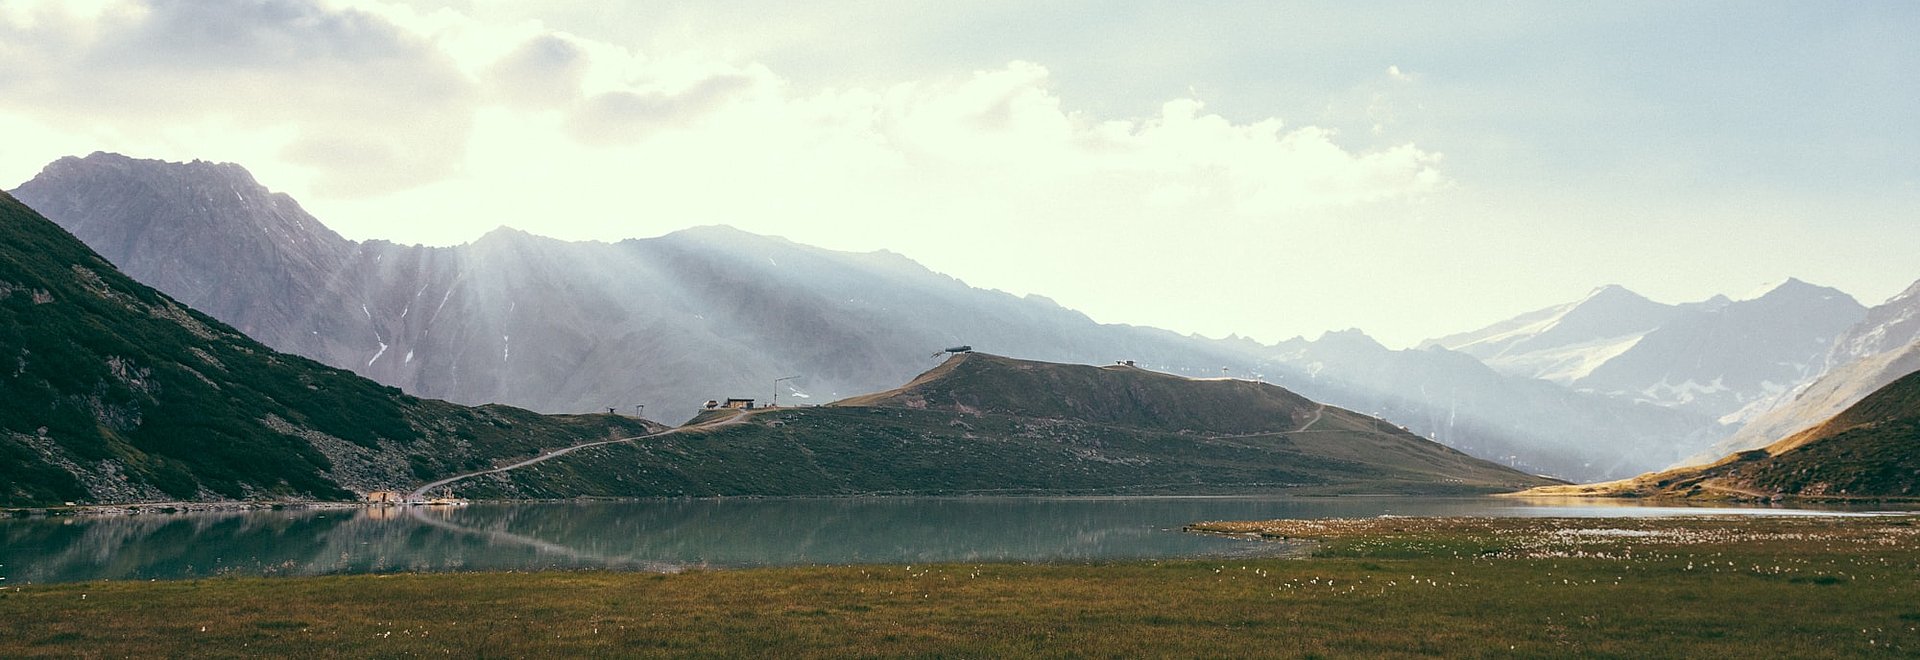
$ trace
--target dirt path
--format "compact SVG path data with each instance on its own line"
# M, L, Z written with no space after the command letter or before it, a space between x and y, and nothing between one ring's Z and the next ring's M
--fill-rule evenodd
M1236 439L1287 435L1303 433L1314 433L1335 432L1339 431L1319 431L1309 430L1312 426L1322 420L1327 404L1318 404L1314 412L1314 416L1298 429L1290 431L1269 431L1252 433L1225 435L1215 435L1201 436L1207 439L1219 440L1224 439Z
M720 428L744 423L753 413L745 412L724 419L696 426L684 426L657 433L610 440L605 440L579 444L548 452L530 459L504 466L457 475L428 483L411 492L406 496L406 500L413 501L423 498L430 490L452 484L472 477L509 471L536 464L583 449L611 444L626 443L648 438L655 438L693 430L706 430Z
M1313 417L1299 428L1297 432L1303 432L1308 430L1322 419L1326 408L1326 404L1321 403L1316 406Z

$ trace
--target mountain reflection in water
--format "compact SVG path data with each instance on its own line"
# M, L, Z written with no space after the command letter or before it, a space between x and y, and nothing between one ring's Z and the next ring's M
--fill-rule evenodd
M1290 497L1168 498L877 498L776 500L677 500L475 504L470 506L223 512L0 520L0 585L115 579L174 579L232 575L298 575L435 571L592 569L674 571L687 568L822 564L1105 560L1286 554L1301 546L1181 533L1180 526L1196 521L1408 515L1634 515L1687 510L1549 506L1496 498Z

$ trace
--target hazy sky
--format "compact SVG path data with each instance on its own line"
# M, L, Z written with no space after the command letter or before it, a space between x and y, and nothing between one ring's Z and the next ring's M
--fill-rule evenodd
M54 158L106 149L138 157L238 162L348 237L452 245L504 224L559 238L615 240L716 223L842 250L892 249L977 286L1043 294L1100 320L1270 340L1359 326L1392 346L1466 329L1618 283L1668 303L1733 293L1789 276L1841 288L1874 305L1920 278L1920 3L1903 2L1301 3L1271 2L743 2L257 0L0 0L0 186L17 186Z

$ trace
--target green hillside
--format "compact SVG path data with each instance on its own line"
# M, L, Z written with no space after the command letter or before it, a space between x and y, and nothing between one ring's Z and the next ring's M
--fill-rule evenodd
M1194 379L1122 365L1100 367L1019 360L983 353L963 353L953 357L899 389L844 400L833 405L899 407L966 413L978 412L1044 419L1067 419L1147 430L1220 434L1237 434L1290 431L1312 418L1318 407L1314 402L1277 386L1242 379Z
M1889 384L1829 420L1761 449L1737 453L1710 465L1689 467L1609 483L1536 489L1533 494L1554 495L1723 498L1894 499L1920 498L1920 371Z
M694 496L1039 493L1117 493L1196 494L1267 492L1346 493L1476 493L1508 491L1552 482L1470 457L1377 420L1335 408L1325 408L1271 385L1243 381L1193 380L1130 368L1053 364L971 353L955 357L902 388L821 407L762 410L638 443L592 448L519 470L463 482L454 490L475 497L690 495ZM1209 415L1223 420L1222 429L1206 428Z
M605 415L547 417L504 406L468 408L418 398L303 358L277 353L125 276L69 234L5 193L0 193L0 467L0 506L224 499L354 499L359 491L395 488L488 465L494 460L603 437L640 435L650 428L636 420Z

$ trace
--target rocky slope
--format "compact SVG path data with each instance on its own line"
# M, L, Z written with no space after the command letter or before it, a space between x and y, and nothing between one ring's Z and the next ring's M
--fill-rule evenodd
M419 395L470 404L500 402L547 412L584 412L646 404L647 415L678 421L707 399L734 396L812 403L895 386L931 366L930 352L957 344L1051 361L1107 364L1119 359L1184 375L1253 374L1308 396L1390 419L1420 434L1525 469L1584 479L1616 477L1658 467L1713 441L1713 423L1695 415L1548 389L1524 377L1502 375L1460 357L1356 348L1337 340L1307 350L1187 337L1149 328L1100 324L1042 298L977 289L889 252L852 255L714 226L613 244L562 242L504 228L461 247L428 247L347 241L234 165L164 162L98 154L56 161L16 192L138 278L280 350L307 356Z
M1580 390L1681 409L1714 417L1730 416L1757 401L1772 399L1806 381L1823 369L1823 357L1837 336L1865 316L1865 308L1844 292L1791 279L1750 300L1730 300L1723 297L1682 305L1659 304L1617 286L1600 288L1581 301L1538 311L1473 332L1432 340L1426 343L1470 354L1505 373L1546 379Z
M1709 465L1675 469L1622 481L1589 485L1542 487L1528 493L1543 495L1670 497L1757 499L1787 498L1840 499L1920 498L1920 371L1895 380L1822 423L1760 449L1738 452Z
M528 469L481 477L455 487L474 496L523 496L531 493L605 496L696 495L1074 493L1499 493L1551 482L1468 456L1374 418L1319 404L1272 385L1244 380L1188 378L1121 365L1102 367L1039 362L976 353L958 355L901 388L820 406L717 414L714 423L635 445L614 445L575 452ZM733 424L717 423L731 413Z
M483 467L497 457L529 454L590 439L639 435L659 427L611 416L546 417L500 405L474 409L410 397L347 372L270 350L229 327L128 278L69 234L8 195L0 194L0 364L0 506L233 499L355 499L359 492L405 487L430 478Z

